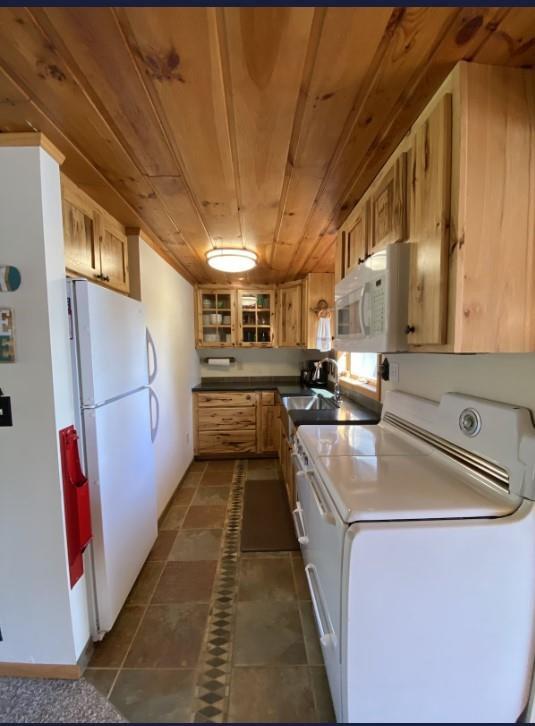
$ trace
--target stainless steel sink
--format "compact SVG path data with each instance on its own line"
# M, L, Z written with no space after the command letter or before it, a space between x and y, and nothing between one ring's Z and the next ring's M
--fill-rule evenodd
M290 396L282 398L282 402L286 410L331 410L337 407L335 405L331 400L318 395L312 395L308 396Z

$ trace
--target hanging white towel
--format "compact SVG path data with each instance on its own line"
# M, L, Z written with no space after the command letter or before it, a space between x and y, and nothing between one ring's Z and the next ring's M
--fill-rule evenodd
M324 352L330 351L332 346L331 341L331 327L330 314L322 315L318 317L316 340L316 347L319 351Z

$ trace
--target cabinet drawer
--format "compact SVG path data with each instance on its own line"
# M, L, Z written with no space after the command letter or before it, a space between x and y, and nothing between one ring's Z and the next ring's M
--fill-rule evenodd
M274 405L274 396L275 396L274 392L261 392L261 404L264 405L270 406Z
M198 449L200 454L209 453L231 453L256 452L256 430L246 430L248 431L210 432L199 432L198 439Z
M246 407L218 408L208 407L200 408L198 412L198 431L238 430L245 429L254 429L256 425L256 408L252 406Z
M217 393L197 393L197 402L199 407L235 407L256 406L256 393L252 392L247 393L219 392Z

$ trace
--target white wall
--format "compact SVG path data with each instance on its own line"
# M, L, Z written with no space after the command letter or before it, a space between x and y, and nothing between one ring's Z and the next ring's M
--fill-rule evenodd
M155 344L158 362L158 371L152 387L159 400L160 415L158 432L154 443L156 469L158 514L162 512L193 457L192 404L191 387L200 381L199 362L195 349L193 287L169 265L148 245L140 242L141 296L145 306L147 325Z
M18 266L22 275L22 284L17 292L0 294L0 306L13 307L16 336L16 363L0 364L0 384L5 394L12 397L13 426L0 429L0 623L4 640L0 643L0 662L75 664L89 636L86 608L84 577L71 592L68 577L58 431L74 422L65 282L59 170L57 163L38 147L0 148L0 263Z
M199 360L212 356L219 357L231 356L237 358L236 363L232 364L227 368L212 366L202 363L200 369L202 377L214 377L227 376L231 377L246 376L299 376L301 360L315 359L326 356L316 351L306 351L298 349L239 349L201 349L197 351Z
M450 391L464 393L499 401L528 407L535 415L535 354L478 354L474 355L430 354L410 354L386 355L390 362L399 363L399 382L394 384L390 382L384 383L383 390L396 389L412 393L438 401L442 393Z

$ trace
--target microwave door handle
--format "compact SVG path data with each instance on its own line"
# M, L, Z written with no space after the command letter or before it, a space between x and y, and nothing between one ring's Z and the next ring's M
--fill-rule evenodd
M359 309L359 313L360 327L363 335L365 335L366 331L364 319L364 303L367 287L366 283L362 288L360 296Z

